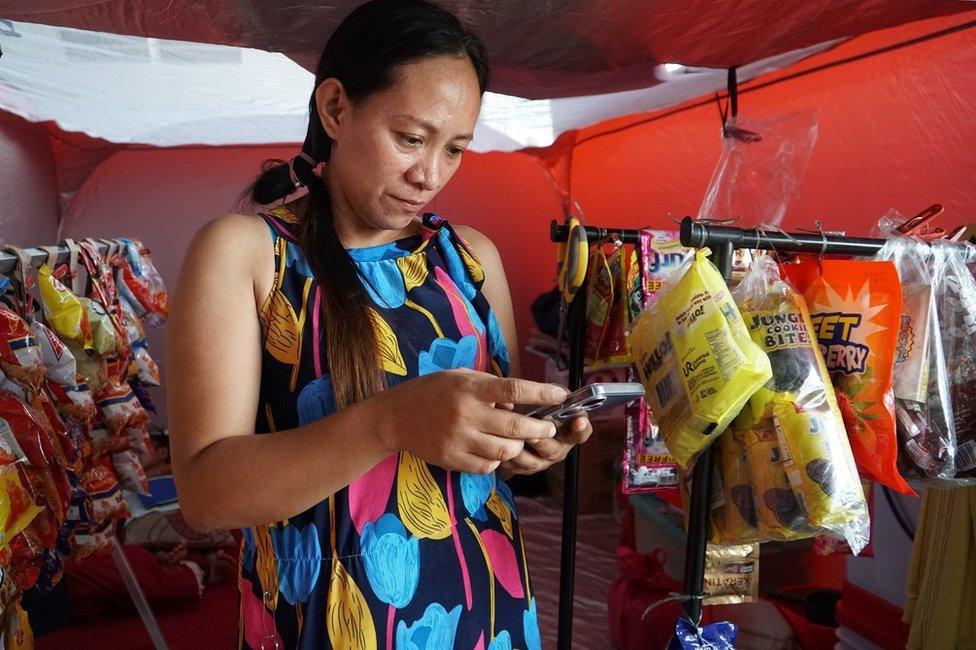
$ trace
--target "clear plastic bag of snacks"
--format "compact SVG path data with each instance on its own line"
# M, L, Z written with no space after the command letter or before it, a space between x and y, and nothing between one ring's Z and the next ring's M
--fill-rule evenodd
M733 424L733 440L741 442L752 483L760 537L766 540L790 540L829 530L846 538L856 554L867 543L869 532L868 510L843 420L804 298L781 275L779 267L770 256L759 256L733 293L753 340L769 356L773 377L753 395Z
M941 316L937 307L935 291L945 267L945 257L933 254L928 244L906 237L892 237L874 259L891 261L896 267L901 281L903 300L895 359L893 388L899 449L898 465L905 476L918 479L948 479L954 476L954 459L956 443L955 425L952 416L940 325Z
M670 452L680 467L687 468L696 455L725 430L752 394L771 378L769 359L753 341L721 275L707 258L708 250L699 250L675 278L664 286L633 325L629 337L640 377L645 386L652 414Z

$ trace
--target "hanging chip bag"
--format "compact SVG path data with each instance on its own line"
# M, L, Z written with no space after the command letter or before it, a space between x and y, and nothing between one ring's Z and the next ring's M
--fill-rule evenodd
M903 494L915 494L899 473L897 465L897 445L893 391L893 368L901 315L902 292L897 270L891 262L873 262L838 260L822 260L783 265L783 269L792 283L805 296L816 335L836 392L836 396L860 476L884 484Z
M75 384L76 364L74 356L68 348L55 334L51 329L35 319L30 325L35 339L39 345L44 366L46 379L61 385L71 385Z
M43 384L45 372L41 351L27 322L16 313L4 307L0 307L0 367L6 377L29 391L38 391Z
M92 343L92 335L87 313L79 297L76 296L55 277L47 264L42 264L39 269L38 278L43 313L48 324L63 340L71 342L88 349Z
M868 512L844 424L804 299L781 275L780 269L770 256L758 256L733 293L753 339L769 356L773 378L753 395L734 423L734 431L745 441L763 532L767 539L793 539L826 530L845 536L856 553L868 542Z
M678 465L686 469L697 454L723 432L752 394L771 378L769 359L752 340L726 285L720 273L707 258L708 250L698 250L672 282L666 284L637 320L629 336L639 374L645 386L651 410L668 448Z

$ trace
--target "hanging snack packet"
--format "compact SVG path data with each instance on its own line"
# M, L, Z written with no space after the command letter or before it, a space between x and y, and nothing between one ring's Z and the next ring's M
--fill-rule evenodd
M945 265L942 255L932 256L928 244L905 237L896 237L889 240L876 256L876 260L888 260L895 264L901 281L903 298L895 360L893 387L899 450L899 466L905 476L922 479L933 478L952 479L956 433L952 418L939 323L940 317L936 305L934 289Z
M96 354L104 356L116 354L119 348L119 343L116 329L104 306L97 301L87 298L80 298L86 310L92 332L92 345Z
M64 343L46 326L35 319L30 325L35 339L39 345L45 372L46 379L61 385L71 385L75 384L76 364L74 356Z
M651 410L668 448L678 465L686 469L696 455L722 433L752 394L771 377L769 359L751 339L721 274L707 259L708 250L699 250L675 279L665 285L638 319L629 335L641 379L646 388Z
M17 472L7 467L0 467L0 547L7 545L11 539L25 529L42 510L34 501L30 494L25 488ZM4 442L0 440L0 447Z
M651 420L648 403L644 397L626 407L627 444L624 450L623 467L623 489L625 493L655 492L673 500L678 484L677 466L666 446L658 428ZM631 263L631 281L629 328L660 286L662 276L677 268L684 259L684 255L679 255L680 260L675 261L668 249L656 250L656 246L660 244L653 231L641 230L639 243ZM677 233L670 233L674 237L664 241L664 245L677 244ZM637 380L635 372L631 367L629 380ZM682 249L690 255L691 249Z
M759 601L759 544L720 545L709 543L706 551L704 579L705 605L740 604Z
M597 247L590 256L588 264L589 277L587 282L588 292L586 310L585 357L587 365L593 365L597 359L609 322L610 312L613 304L615 286L606 257L601 247Z
M110 458L104 457L94 460L81 478L82 485L92 499L94 520L97 523L114 519L121 519L131 516L120 488L118 480Z
M162 280L151 259L149 250L144 247L140 241L132 239L121 239L125 246L125 258L128 263L122 265L123 281L131 293L147 312L147 322L153 326L161 324L168 314L168 298Z
M38 283L40 291L42 307L45 319L50 326L64 341L73 343L84 348L89 348L92 343L92 335L86 310L79 299L53 275L51 268L46 264L42 264L38 273Z
M601 342L597 359L600 365L613 365L630 363L631 359L626 338L625 329L628 323L627 274L626 262L628 258L624 253L624 247L619 245L608 260L609 267L614 289L612 302L607 321L607 326Z
M744 439L760 512L760 520L773 539L790 539L820 530L829 530L845 536L858 551L867 541L868 515L851 448L829 376L818 346L813 325L804 300L780 274L780 269L770 256L764 255L757 258L733 293L753 339L768 355L772 368L771 380L752 397L735 422L734 431Z
M95 393L95 400L104 421L112 435L124 435L125 429L141 427L148 423L149 417L127 383L121 384L109 384Z
M785 273L806 299L816 334L836 391L836 395L860 475L865 479L880 482L903 494L915 495L898 471L894 405L892 389L892 378L901 311L901 288L896 268L889 262L871 262L840 260L822 260L783 265Z
M718 469L721 475L721 482L724 492L724 504L720 515L714 516L717 531L713 531L713 538L724 544L736 544L749 543L760 540L757 509L755 499L755 490L752 483L747 450L743 440L730 428L718 438Z
M976 479L976 281L967 266L972 249L955 246L943 246L938 249L945 262L942 274L937 286L943 350L951 400L952 418L955 427L956 445L954 463L954 479Z
M35 392L43 385L45 371L41 351L26 321L13 311L0 306L0 369L8 379L12 380L28 391Z
M97 390L101 388L108 382L109 376L107 365L105 358L101 355L86 351L69 344L69 348L75 356L77 373L92 390Z

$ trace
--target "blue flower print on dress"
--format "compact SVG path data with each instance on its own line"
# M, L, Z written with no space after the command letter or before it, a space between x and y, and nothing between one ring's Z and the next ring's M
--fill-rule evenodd
M298 246L288 245L286 248L286 266L294 269L303 276L307 278L313 278L314 276L307 261L307 259Z
M398 609L407 606L414 596L419 580L420 568L419 541L417 537L408 534L403 524L395 514L386 513L375 522L368 522L364 525L361 537L361 545L367 577L375 595L384 602Z
M442 228L438 234L438 243L447 267L448 274L457 286L467 301L471 301L477 294L477 290L472 281L468 271L454 245L449 228Z
M508 506L513 517L517 519L517 510L515 506L514 496L513 495L510 488L504 480L496 480L495 489L499 496Z
M335 412L334 390L330 375L323 375L304 386L297 399L297 410L300 426L323 418Z
M252 528L246 527L241 529L241 533L245 543L243 547L242 566L252 571L256 565L256 548Z
M510 361L509 352L494 311L489 311L487 318L487 336L489 353L498 358L499 363L503 365L503 369L507 372Z
M513 646L510 634L506 631L502 631L492 640L488 647L488 650L513 650Z
M455 637L462 606L458 605L448 613L440 603L433 603L426 608L422 617L408 627L402 619L398 624L396 634L396 650L453 650Z
M495 474L481 474L461 473L460 480L462 497L465 507L470 515L480 521L485 521L487 517L485 505L495 486Z
M418 374L421 376L444 370L459 368L474 368L478 346L478 340L475 335L469 334L457 342L446 338L440 338L433 341L428 351L420 351L418 361Z
M276 558L280 594L290 603L306 602L318 579L322 563L321 548L315 523L311 523L303 530L296 524L288 525L280 529L276 527L270 527L271 540Z
M379 260L365 262L357 265L364 286L373 302L380 308L393 309L401 307L406 299L406 290L402 272L395 259Z
M523 613L523 630L526 646L526 650L541 650L541 639L538 621L536 598L531 598L529 609Z

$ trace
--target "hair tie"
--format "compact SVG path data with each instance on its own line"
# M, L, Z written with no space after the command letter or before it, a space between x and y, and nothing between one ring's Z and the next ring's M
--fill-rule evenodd
M288 161L287 165L290 179L296 189L305 185L298 177L294 168L294 162L296 158L300 158L307 162L313 170L319 163L303 150L300 150L297 155Z

